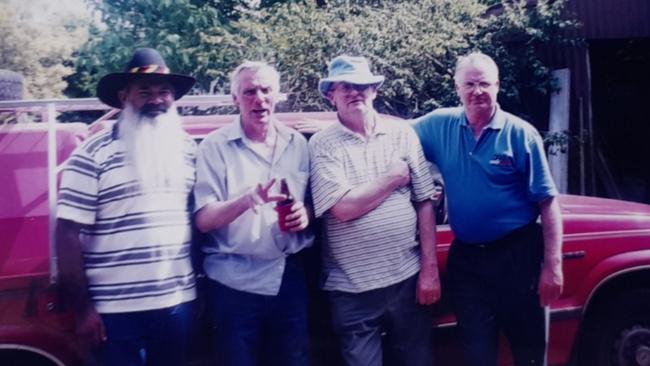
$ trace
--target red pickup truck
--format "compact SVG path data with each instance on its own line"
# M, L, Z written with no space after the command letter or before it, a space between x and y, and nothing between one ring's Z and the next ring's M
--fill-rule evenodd
M28 102L0 102L0 113L39 112L51 122L0 124L0 365L80 365L87 350L86 343L74 335L74 316L56 290L56 261L53 257L56 186L60 168L73 149L106 121L88 126L80 123L55 123L55 111L104 109L95 99ZM564 195L560 197L564 223L564 261L565 287L563 296L552 304L549 355L549 365L650 365L650 205L598 198ZM434 324L436 339L433 345L439 365L458 365L461 356L455 333L455 319L444 298L445 260L453 235L448 225L441 221L438 226L438 256L443 278L443 299L435 308L436 315ZM335 342L327 325L327 308L313 280L314 365L331 365L337 363ZM185 117L185 129L198 140L211 131L232 120L232 116ZM277 118L289 125L304 122L319 124L335 122L334 112L279 113ZM182 106L224 105L228 97L186 97L180 101ZM210 350L198 350L193 364L203 364ZM502 347L500 365L512 365L506 346Z

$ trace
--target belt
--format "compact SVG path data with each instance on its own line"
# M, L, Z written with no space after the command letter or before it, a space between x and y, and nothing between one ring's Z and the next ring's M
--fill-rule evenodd
M465 248L473 248L481 250L492 249L497 249L510 244L516 241L519 236L527 234L529 230L534 230L540 225L535 221L524 225L511 231L502 237L495 240L483 242L473 243L468 243L456 238L454 241Z

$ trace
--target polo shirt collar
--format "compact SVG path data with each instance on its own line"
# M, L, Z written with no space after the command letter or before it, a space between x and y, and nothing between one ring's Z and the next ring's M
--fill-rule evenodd
M373 116L375 123L374 129L372 135L368 136L367 138L371 138L375 136L380 135L387 134L389 131L389 127L376 112L373 112ZM342 123L339 118L339 130L345 133L365 140L366 137L350 129Z
M503 128L505 124L506 119L505 115L498 104L496 106L495 112L490 121L483 129L490 129L499 130ZM462 124L465 126L470 126L466 115L463 110L463 117Z
M389 123L379 116L379 114L375 113L375 120L376 122L374 131L375 135L385 134L389 133L390 128Z

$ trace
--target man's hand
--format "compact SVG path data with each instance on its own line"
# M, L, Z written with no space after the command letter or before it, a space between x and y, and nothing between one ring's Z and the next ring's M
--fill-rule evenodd
M304 134L313 134L322 130L337 122L333 121L326 121L310 118L305 118L295 123L293 126L296 130Z
M557 299L561 295L563 287L562 258L562 227L561 212L558 199L553 196L544 200L539 203L544 241L544 258L538 286L538 292L541 306L547 306L551 302Z
M257 184L256 188L251 188L246 195L248 206L251 209L256 213L258 213L257 208L258 205L262 205L269 202L276 201L283 201L286 197L281 194L270 194L269 191L275 182L275 179L272 179L267 182L263 184Z
M554 263L549 264L545 263L544 264L541 271L538 288L538 292L541 306L548 306L553 301L559 298L563 289L563 276L561 262L559 260Z
M408 164L402 159L397 158L393 158L385 174L392 178L395 188L399 188L407 185L410 181L410 170Z
M441 293L441 288L438 273L425 273L424 271L420 271L419 276L418 274L416 293L417 302L422 305L428 305L432 304L436 302L440 299Z
M291 211L286 217L286 227L292 232L297 232L305 229L309 224L309 217L306 209L302 201L297 201L292 204Z
M106 332L104 326L101 316L97 313L95 309L91 307L82 314L78 315L76 325L76 332L81 338L89 341L93 345L98 345L107 340Z

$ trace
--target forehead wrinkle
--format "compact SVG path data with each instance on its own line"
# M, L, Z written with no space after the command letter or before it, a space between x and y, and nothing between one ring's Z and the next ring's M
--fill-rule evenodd
M456 76L455 80L457 84L462 84L470 81L475 82L486 81L495 84L498 80L498 76L488 67L481 67L474 65L468 65L459 70Z

